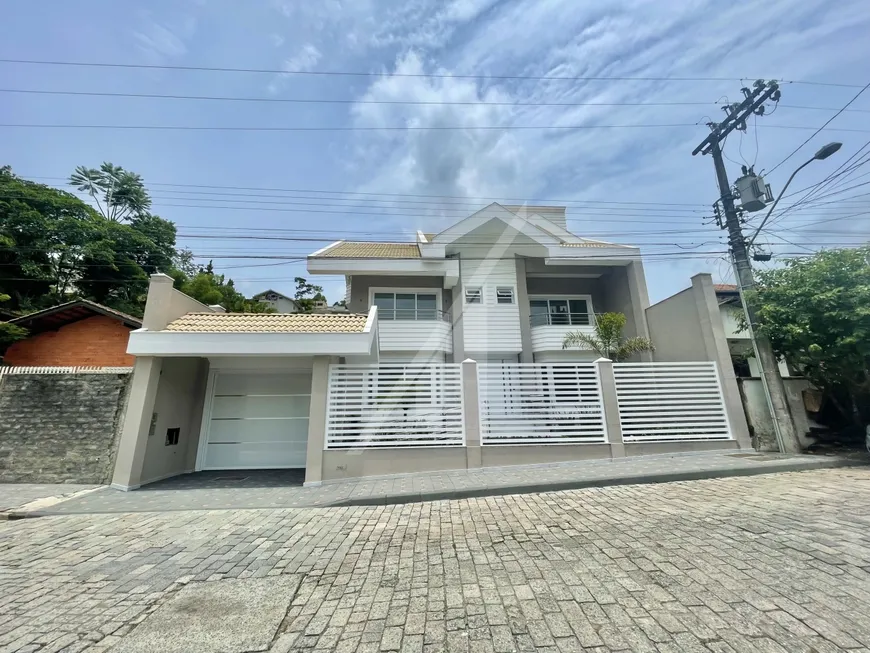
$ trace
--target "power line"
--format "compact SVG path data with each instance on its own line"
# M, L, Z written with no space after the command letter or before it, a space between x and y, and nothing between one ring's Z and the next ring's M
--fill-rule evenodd
M520 130L582 130L605 129L670 128L697 127L696 123L627 124L619 125L555 125L449 126L423 126L417 125L395 126L297 126L291 127L239 126L173 125L127 125L3 123L0 128L33 129L97 129L131 131L137 130L154 131L219 131L242 132L320 132L395 131L445 131L468 130L493 131ZM765 125L760 126L771 129L814 130L814 135L822 129L810 126L788 125ZM848 129L838 129L838 131L853 133L870 133L870 129Z
M254 97L137 93L35 89L0 89L0 93L97 97L210 101L321 104L364 104L387 105L432 106L492 106L539 107L616 106L708 106L712 104L708 101L656 102L528 102L416 100L385 100L363 99ZM803 110L836 111L836 107L819 107L796 105L780 105L784 108ZM870 109L848 109L849 112L870 113Z
M295 189L218 185L190 184L158 182L149 182L148 186L159 186L237 190L247 190L294 193L316 193L342 195L354 195L388 197L407 197L422 198L496 201L511 204L526 202L545 202L569 206L578 202L594 204L619 204L640 205L708 207L708 204L694 203L650 202L629 202L586 200L575 200L544 198L530 198L487 196L469 196L402 193L382 193L354 191L311 189ZM69 181L69 177L51 177L28 175L21 175L22 178L52 180Z
M787 161L819 133L824 129L835 119L841 114L870 87L870 82L862 87L861 90L846 103L843 108L839 110L811 135L781 161L769 171L766 174L770 174ZM847 130L839 130L843 132Z

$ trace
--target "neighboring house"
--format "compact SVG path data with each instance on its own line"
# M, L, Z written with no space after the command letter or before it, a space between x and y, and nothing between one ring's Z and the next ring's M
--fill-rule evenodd
M127 367L134 365L135 357L127 353L128 340L131 331L143 326L140 319L87 300L76 300L47 309L9 320L13 324L26 328L29 333L28 337L12 344L3 357L3 364L14 366L52 366Z
M252 299L266 304L272 308L278 313L286 314L299 312L299 308L296 301L292 298L271 289L252 296Z
M640 252L638 248L582 238L567 230L565 207L502 206L494 203L436 234L417 233L415 243L338 241L308 257L309 274L345 275L347 308L352 312L366 313L372 306L378 306L380 360L457 362L469 357L482 362L520 362L591 361L599 356L590 350L562 350L564 334L574 330L592 331L596 313L616 311L627 315L626 336L648 336L643 313L649 302Z
M761 377L760 366L753 353L750 336L747 330L740 330L740 320L743 315L743 310L737 286L732 284L715 284L714 288L719 306L724 328L736 375L740 377ZM780 376L785 377L792 376L785 361L779 361Z

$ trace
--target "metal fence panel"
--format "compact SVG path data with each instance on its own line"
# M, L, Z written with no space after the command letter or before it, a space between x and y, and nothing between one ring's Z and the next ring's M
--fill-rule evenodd
M133 367L96 367L74 366L0 366L0 376L4 375L41 374L47 375L60 374L119 374L132 373Z
M712 362L689 362L685 363L614 363L614 372L623 442L675 441L690 440L726 440L732 438L716 363Z
M481 412L481 445L522 445L603 443L607 441L598 368L594 363L554 363L550 364L479 364L479 389Z
M461 368L460 364L399 364L382 363L370 365L331 365L329 371L327 407L326 449L371 448L398 448L428 446L463 446L464 440Z

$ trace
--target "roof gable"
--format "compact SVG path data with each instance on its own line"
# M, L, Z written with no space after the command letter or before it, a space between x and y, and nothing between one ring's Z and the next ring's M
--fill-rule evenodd
M497 203L492 204L453 225L435 236L430 242L435 245L450 245L474 230L493 220L499 220L507 226L528 237L542 246L558 245L560 242L558 238L524 217L519 216Z

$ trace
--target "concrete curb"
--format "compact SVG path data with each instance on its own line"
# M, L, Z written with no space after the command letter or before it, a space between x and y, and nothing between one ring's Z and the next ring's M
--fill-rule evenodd
M403 504L432 501L487 497L518 494L527 494L624 485L649 484L761 475L779 473L848 467L867 466L867 461L837 458L784 462L755 467L655 473L632 476L620 476L592 479L581 479L508 486L426 491L399 495L339 500L319 507L341 507Z

